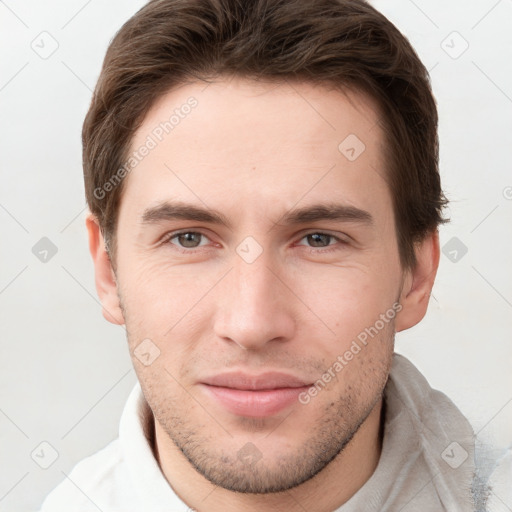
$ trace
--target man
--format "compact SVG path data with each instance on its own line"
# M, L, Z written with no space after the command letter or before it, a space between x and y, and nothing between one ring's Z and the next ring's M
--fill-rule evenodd
M473 433L467 421L447 397L432 389L411 362L393 352L395 333L412 327L424 318L439 261L438 229L445 203L438 172L437 113L426 70L407 41L389 21L362 0L200 1L152 0L123 26L109 47L83 131L85 189L91 213L86 221L98 292L106 320L126 326L129 347L140 384L132 391L121 420L119 439L81 463L47 499L41 510L164 511L441 511L477 510L484 495L475 476Z

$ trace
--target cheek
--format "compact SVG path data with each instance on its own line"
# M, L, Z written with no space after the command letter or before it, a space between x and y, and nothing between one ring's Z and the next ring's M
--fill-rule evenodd
M330 342L334 339L338 347L348 343L366 328L374 325L381 315L386 313L393 306L398 288L390 272L376 272L373 267L343 267L327 266L314 273L303 273L296 283L298 296L304 297L304 301L311 310L334 334L330 337L324 338Z
M201 312L209 293L221 279L226 269L211 265L202 266L200 272L192 265L170 265L164 261L140 259L124 265L119 271L119 279L121 290L121 296L125 313L127 326L131 332L163 341L170 339L184 324L191 330L189 336L193 337L193 331L205 321L197 317Z

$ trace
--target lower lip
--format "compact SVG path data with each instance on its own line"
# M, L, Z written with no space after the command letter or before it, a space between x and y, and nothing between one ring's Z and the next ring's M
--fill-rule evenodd
M264 417L274 415L289 406L298 401L298 396L303 392L307 390L309 386L293 388L283 388L267 390L252 391L206 385L201 386L227 410L236 415L250 417Z

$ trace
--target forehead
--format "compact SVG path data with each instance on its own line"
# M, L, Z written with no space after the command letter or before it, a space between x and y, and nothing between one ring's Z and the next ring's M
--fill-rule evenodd
M378 123L379 113L376 103L364 93L353 91L342 91L306 83L273 83L235 79L210 83L199 82L181 86L160 97L148 113L132 140L130 154L143 153L128 174L124 195L130 199L130 204L141 211L150 204L173 199L196 203L200 201L215 207L240 208L240 201L246 202L244 210L250 211L252 206L287 210L299 202L318 202L323 199L344 201L348 205L367 208L372 202L374 215L389 213L391 203L384 176L383 146L384 136Z

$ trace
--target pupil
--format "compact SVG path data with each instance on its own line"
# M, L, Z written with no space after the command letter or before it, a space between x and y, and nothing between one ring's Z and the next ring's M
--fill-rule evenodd
M329 243L330 235L315 233L316 234L312 234L308 235L309 241L312 246L316 247L320 247L329 245Z
M181 245L189 248L198 246L200 241L199 238L200 234L191 232L190 233L186 233L179 235L179 240Z

